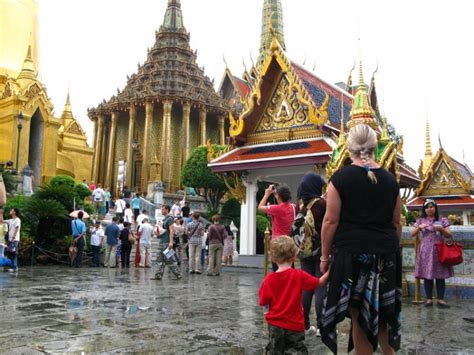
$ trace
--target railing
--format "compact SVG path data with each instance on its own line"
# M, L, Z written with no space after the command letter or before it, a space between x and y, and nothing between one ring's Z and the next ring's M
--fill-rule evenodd
M156 224L156 218L155 220L157 206L153 203L147 200L140 196L140 211L146 210L147 212L147 214L150 218L150 222L154 224L155 222Z

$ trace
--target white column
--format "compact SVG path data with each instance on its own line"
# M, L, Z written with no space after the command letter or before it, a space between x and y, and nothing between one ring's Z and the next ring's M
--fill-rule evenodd
M256 195L258 190L257 181L248 178L244 183L246 190L246 201L241 206L240 240L240 255L256 255L256 210L257 206L256 199Z
M463 221L463 225L466 226L470 225L470 219L469 214L467 210L464 210L462 213Z

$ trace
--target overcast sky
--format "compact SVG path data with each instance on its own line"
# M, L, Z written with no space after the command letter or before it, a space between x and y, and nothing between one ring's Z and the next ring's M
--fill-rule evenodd
M410 165L416 170L424 154L424 136L426 117L430 120L434 153L438 147L438 133L448 154L463 161L463 153L470 166L474 166L474 116L469 108L474 86L474 54L472 36L474 32L470 2L458 0L449 2L434 0L365 1L343 0L282 0L283 7L287 53L290 58L310 69L316 64L315 74L332 83L346 80L355 59L359 57L359 36L366 81L368 82L378 62L379 68L376 80L381 108L390 121L405 138L405 156ZM146 58L147 48L154 45L154 33L162 23L168 0L38 0L40 11L40 76L54 104L56 117L61 115L69 86L74 114L92 140L92 126L87 117L87 108L95 106L124 87L127 75L131 75ZM262 0L181 0L185 26L191 33L191 47L198 50L198 64L205 67L205 73L219 85L224 69L223 54L235 76L243 72L243 58L250 68L250 55L257 58L260 40Z

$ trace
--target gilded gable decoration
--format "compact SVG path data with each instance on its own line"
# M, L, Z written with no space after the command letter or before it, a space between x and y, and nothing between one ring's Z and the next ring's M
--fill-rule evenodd
M418 196L434 196L456 194L470 194L472 189L472 176L463 177L452 158L448 155L441 146L431 163L419 188L416 192Z
M85 133L76 121L73 121L65 128L64 133L67 133L76 135L85 136Z

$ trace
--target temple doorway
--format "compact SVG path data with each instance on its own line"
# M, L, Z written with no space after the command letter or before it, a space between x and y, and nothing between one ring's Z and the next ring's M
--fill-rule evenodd
M30 122L29 146L28 159L28 164L33 171L34 175L34 181L33 186L36 187L41 184L43 158L42 154L43 150L44 138L44 123L43 118L39 109L37 109L33 115Z

